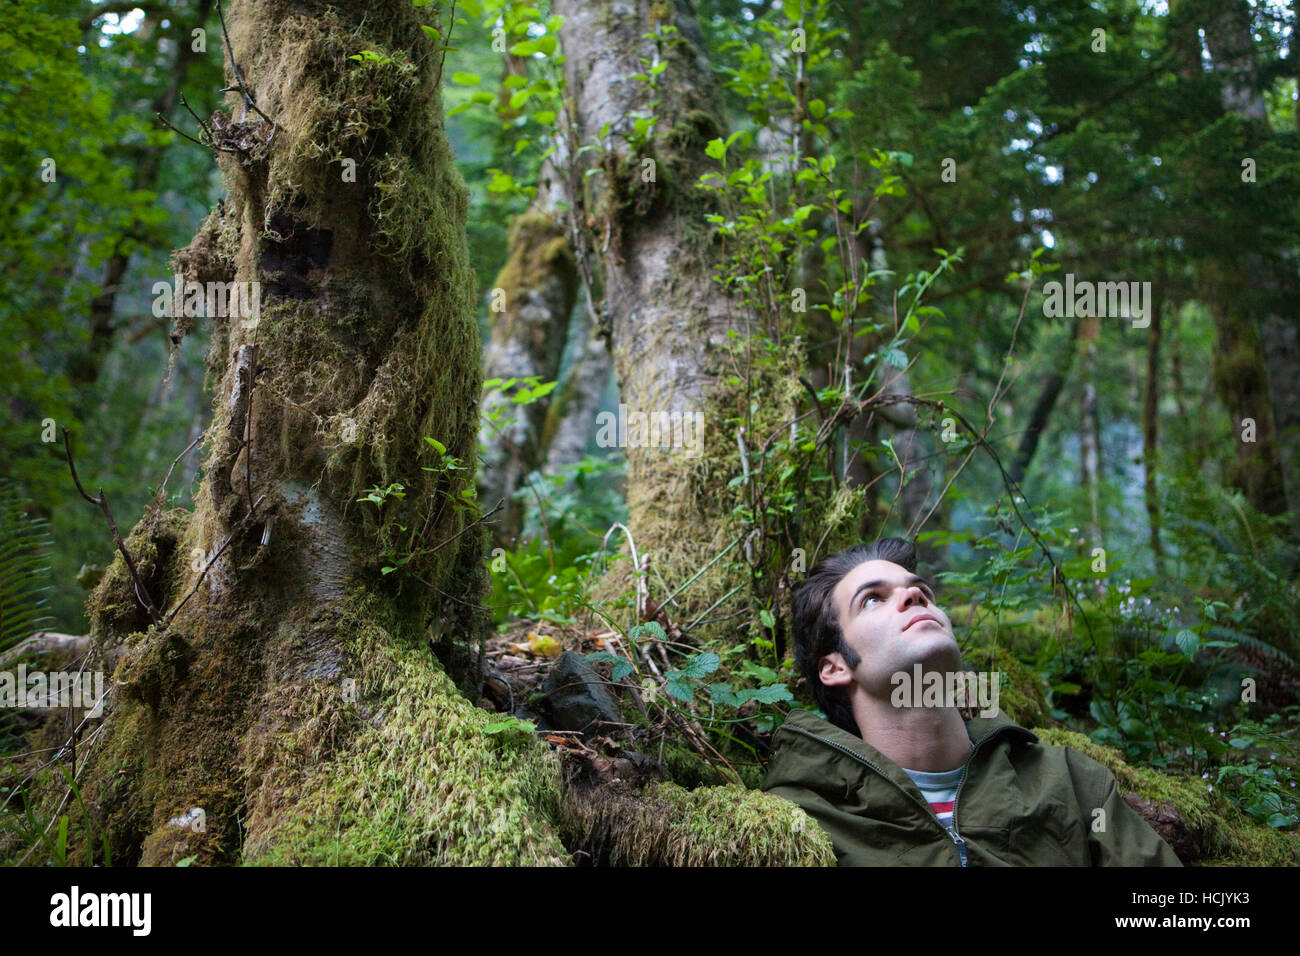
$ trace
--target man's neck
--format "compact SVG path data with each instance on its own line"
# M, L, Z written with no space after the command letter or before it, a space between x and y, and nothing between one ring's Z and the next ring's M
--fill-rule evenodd
M951 771L963 765L971 754L971 743L965 724L956 708L898 708L887 700L878 700L861 695L854 701L853 711L862 739L901 768L932 773Z

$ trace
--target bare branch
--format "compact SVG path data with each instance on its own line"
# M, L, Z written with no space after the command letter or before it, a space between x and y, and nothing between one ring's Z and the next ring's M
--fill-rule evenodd
M114 519L104 491L100 488L98 497L92 497L84 489L77 474L70 444L70 435L67 428L62 428L65 446L65 453L72 477L79 492L85 500L101 509L110 527L116 545L122 556L132 578L136 596L149 615L155 625L163 622L149 597L147 590L144 586L134 562L124 543Z

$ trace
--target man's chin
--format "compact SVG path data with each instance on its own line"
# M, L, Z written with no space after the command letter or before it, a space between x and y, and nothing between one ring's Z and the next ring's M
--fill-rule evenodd
M923 672L936 671L943 673L962 669L961 653L954 636L940 625L931 625L921 622L901 634L906 641L904 669L910 672L915 664L920 664ZM926 628L918 634L917 628Z

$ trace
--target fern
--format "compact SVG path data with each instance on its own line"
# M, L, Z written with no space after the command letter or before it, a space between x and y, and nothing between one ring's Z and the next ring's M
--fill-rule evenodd
M51 622L46 594L52 589L46 558L53 544L47 521L30 513L28 502L16 494L11 484L0 478L0 658L34 633ZM0 708L0 751L4 750L7 742L15 740L16 712ZM8 661L5 666L12 666L17 661Z

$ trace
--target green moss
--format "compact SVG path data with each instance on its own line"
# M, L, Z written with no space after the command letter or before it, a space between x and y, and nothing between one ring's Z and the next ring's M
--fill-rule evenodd
M149 508L124 541L152 603L161 615L169 609L168 603L176 594L185 565L183 545L190 513L182 509L156 510ZM136 595L133 581L121 553L116 551L112 562L88 598L87 611L93 640L102 648L104 640L110 635L120 636L143 630L149 626L149 615Z
M967 651L963 656L966 666L977 671L995 671L999 672L999 709L1007 719L1026 727L1043 722L1048 713L1046 697L1047 686L1042 676L1031 667L1023 663L1004 647L978 647Z
M1060 729L1034 728L1034 732L1043 743L1070 747L1103 764L1114 773L1121 793L1133 793L1154 804L1175 806L1189 831L1191 842L1196 848L1198 865L1300 866L1300 836L1279 831L1252 819L1229 801L1211 792L1205 782L1127 764L1117 750L1094 743L1084 735Z
M568 791L563 807L566 842L613 866L834 866L836 861L828 836L802 810L788 800L735 784L687 790L672 783L653 783L639 791L609 789L595 794L584 791Z
M277 690L280 706L265 710L263 720L249 730L241 748L254 800L247 820L243 862L274 865L453 865L564 864L569 859L552 825L559 801L559 766L548 748L531 735L494 736L482 732L495 717L467 703L426 649L394 642L385 628L385 610L373 599L357 595L354 610L327 624L351 635L339 675ZM347 675L355 681L355 701L346 700L340 682Z

